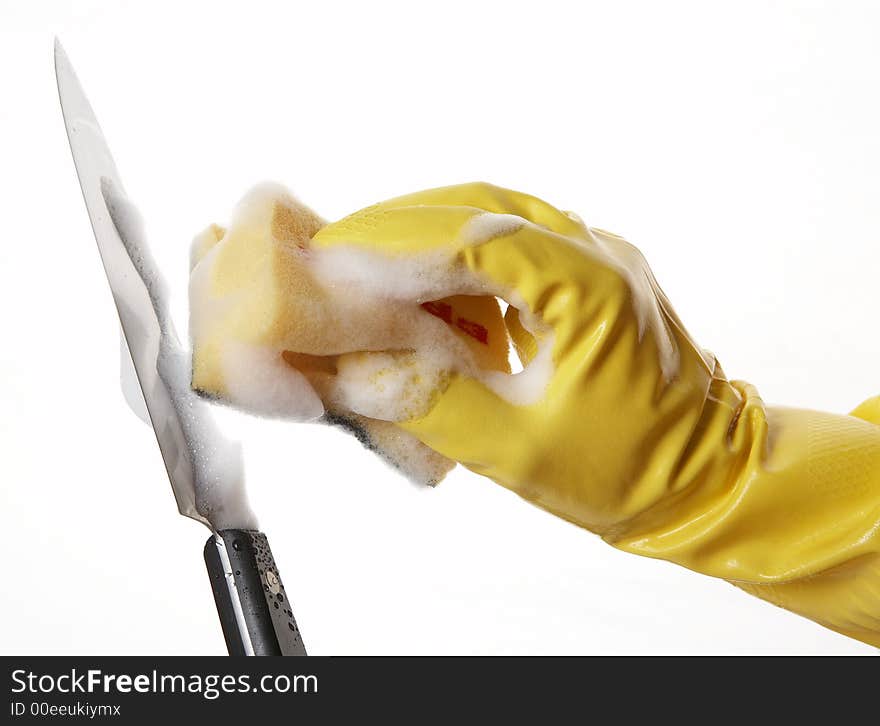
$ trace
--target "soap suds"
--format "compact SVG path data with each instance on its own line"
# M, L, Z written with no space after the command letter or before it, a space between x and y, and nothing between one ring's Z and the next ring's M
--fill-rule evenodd
M382 352L349 354L340 357L336 382L330 395L337 408L346 409L370 418L392 421L400 421L414 418L424 413L427 397L442 386L447 373L443 366L414 351L386 353Z
M640 342L649 331L656 334L661 370L667 383L674 380L680 367L680 353L671 327L679 328L676 316L667 309L666 297L660 288L641 251L618 235L595 228L590 228L591 236L600 249L608 250L607 254L618 261L617 269L625 277L635 299L653 299L658 301L658 305L640 305L635 307L638 323L638 334Z
M493 239L515 233L528 223L525 219L517 215L486 212L475 216L470 221L461 231L461 240L464 244L473 246L487 242Z
M324 414L324 407L320 398L304 376L285 361L279 352L267 348L230 342L223 346L221 357L230 399L237 405L254 413L268 417L295 417L299 420L305 421L317 419Z
M553 335L547 326L530 314L527 307L515 291L501 289L478 277L444 251L434 251L415 255L391 257L348 246L339 245L332 248L314 250L310 260L310 269L327 289L338 290L340 297L352 295L359 305L369 308L382 306L405 322L406 338L392 347L413 350L424 372L420 393L409 385L407 401L419 400L422 404L396 411L391 400L382 403L381 399L394 399L399 390L393 386L363 385L365 376L359 375L354 385L361 385L361 393L352 410L367 415L360 401L371 396L373 406L384 407L380 419L398 421L423 413L438 378L455 373L478 379L503 398L521 407L537 403L543 394L552 372ZM538 338L538 353L518 374L487 370L479 365L472 353L444 323L426 320L425 312L413 304L449 297L453 295L476 295L500 297L519 310L521 323ZM476 216L468 228L467 244L478 244L523 226L527 222L519 217L486 213ZM411 359L381 358L388 376L408 374L413 364ZM365 365L370 358L361 357L358 364ZM490 218L480 224L475 221Z
M189 355L180 345L168 308L168 295L164 281L149 251L140 214L120 189L115 189L111 179L102 178L102 193L113 222L136 270L147 289L160 332L156 365L158 376L166 390L185 442L175 432L163 431L163 427L172 427L175 421L154 420L153 425L160 437L186 446L186 450L173 452L186 457L191 471L196 511L217 530L230 528L257 529L256 519L249 506L244 486L244 471L240 445L225 439L216 428L207 405L191 389ZM177 462L165 461L170 470ZM163 456L167 457L171 452L163 450Z

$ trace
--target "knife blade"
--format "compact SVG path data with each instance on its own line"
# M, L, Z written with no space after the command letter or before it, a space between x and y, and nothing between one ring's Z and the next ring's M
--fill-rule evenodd
M243 462L239 445L224 438L215 426L206 404L191 390L188 355L179 342L167 305L168 293L163 279L150 254L140 216L124 191L116 166L92 109L60 43L55 41L55 68L60 102L76 170L99 251L120 319L123 334L131 359L180 512L208 526L213 531L204 548L204 557L227 648L231 655L306 655L306 651L265 534L259 532L245 496Z
M206 403L190 390L187 380L188 366L166 305L167 293L164 280L153 262L134 206L128 199L114 161L99 124L62 46L55 42L55 68L62 111L73 157L91 223L134 367L180 512L213 528L255 528L255 520L244 502L243 490L243 464L238 444L224 439L216 429ZM218 471L216 459L222 457L222 472ZM223 487L236 490L221 493Z

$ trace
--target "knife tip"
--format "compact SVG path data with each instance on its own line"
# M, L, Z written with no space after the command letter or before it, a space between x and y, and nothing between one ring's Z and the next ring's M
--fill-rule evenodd
M53 55L55 68L57 73L59 63L62 59L66 59L66 54L62 44L59 37L56 35L54 38L54 50Z

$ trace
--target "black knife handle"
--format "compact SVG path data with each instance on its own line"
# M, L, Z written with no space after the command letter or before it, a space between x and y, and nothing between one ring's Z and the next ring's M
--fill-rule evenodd
M305 648L270 548L266 536L259 531L230 529L219 531L208 539L204 549L204 556L229 655L239 656L252 655L259 656L306 655Z

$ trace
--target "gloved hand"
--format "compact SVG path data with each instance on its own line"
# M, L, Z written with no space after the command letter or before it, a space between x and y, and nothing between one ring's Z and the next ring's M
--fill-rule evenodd
M464 289L445 293L487 291L511 303L504 320L526 369L517 376L532 380L530 395L512 396L478 376L460 372L448 376L433 397L428 412L398 424L436 451L492 479L540 507L592 531L622 550L670 561L727 580L749 592L849 636L880 647L880 398L868 402L848 416L765 406L752 385L728 380L715 358L692 341L637 249L618 236L585 226L579 219L530 196L482 184L470 184L417 193L376 205L320 229L311 240L317 250L353 250L389 266L415 264L421 280L433 269L458 270ZM414 281L413 304L426 302Z

